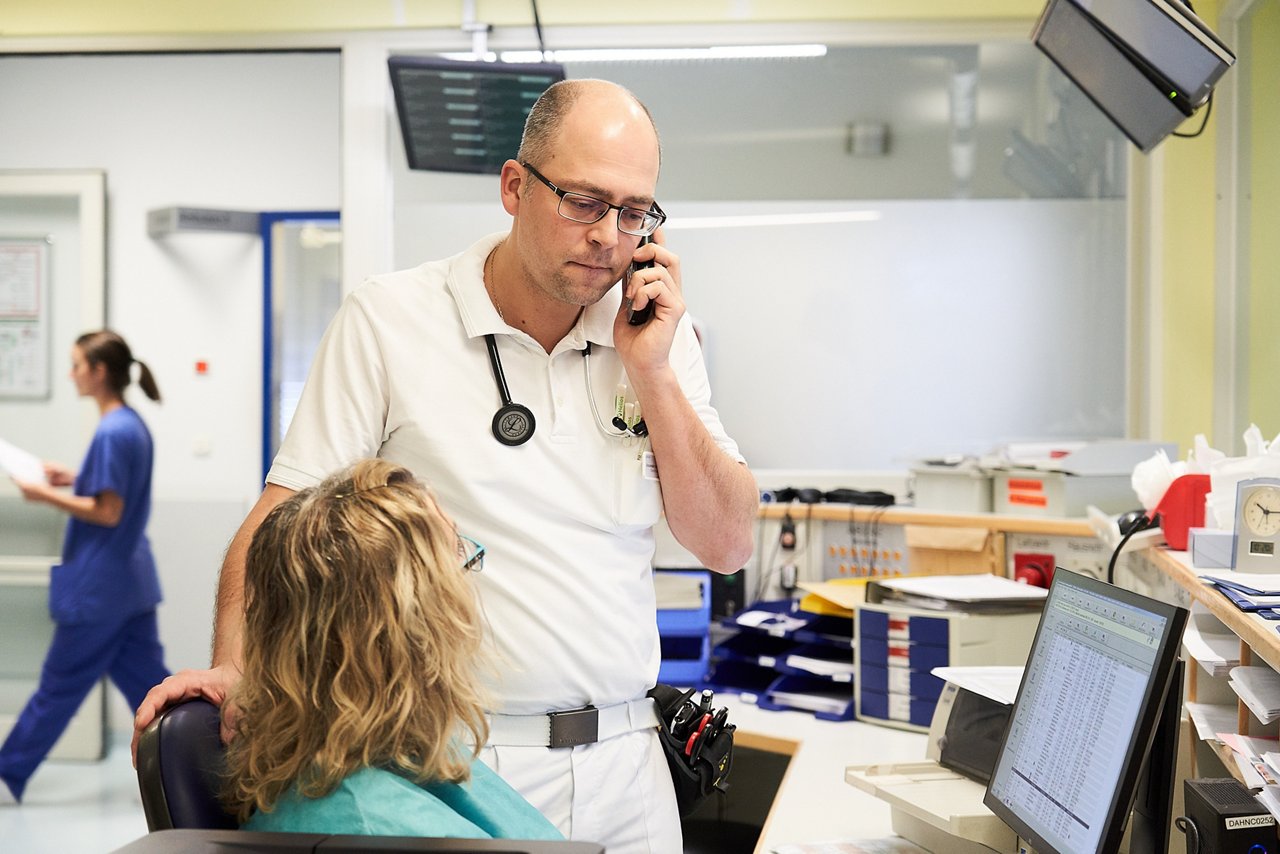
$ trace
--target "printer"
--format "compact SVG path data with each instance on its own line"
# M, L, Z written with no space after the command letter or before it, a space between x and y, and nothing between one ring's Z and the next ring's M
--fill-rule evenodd
M928 735L926 757L923 761L847 767L846 782L891 804L891 825L896 834L928 850L950 854L1004 854L1016 851L1017 839L1014 831L986 807L982 801L1001 746L1005 726L1012 711L1012 702L1006 703L947 680L934 711ZM1020 672L1022 667L1011 667L1007 670Z

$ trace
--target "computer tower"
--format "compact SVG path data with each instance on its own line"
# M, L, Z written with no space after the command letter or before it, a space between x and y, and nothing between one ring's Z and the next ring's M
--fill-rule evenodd
M1188 837L1188 850L1197 850L1191 836L1196 835L1199 839L1198 854L1276 854L1280 847L1277 843L1276 820L1243 784L1232 778L1220 779L1187 779L1184 785L1184 798L1187 817L1194 827L1185 827Z

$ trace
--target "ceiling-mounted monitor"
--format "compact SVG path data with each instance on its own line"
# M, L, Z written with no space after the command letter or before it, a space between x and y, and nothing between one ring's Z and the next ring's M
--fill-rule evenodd
M1131 141L1146 153L1207 101L1215 84L1235 61L1234 53L1185 5L1177 0L1049 0L1032 34L1033 42L1104 112Z
M538 97L552 84L566 78L563 65L551 63L522 64L457 60L419 56L390 56L389 69L408 165L413 170L499 174L503 163L517 154L526 117Z

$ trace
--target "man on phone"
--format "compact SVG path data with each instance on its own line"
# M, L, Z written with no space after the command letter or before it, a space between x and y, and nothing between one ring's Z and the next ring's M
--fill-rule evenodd
M220 578L212 670L180 672L155 688L136 713L139 732L164 705L195 695L223 702L236 679L243 619L243 556L260 519L285 497L360 457L381 456L406 466L430 484L463 531L486 546L486 564L476 580L496 650L490 739L480 756L571 838L604 842L611 852L679 852L679 818L647 691L655 682L660 658L652 581L653 527L663 513L676 539L712 570L734 572L750 557L757 494L754 480L711 406L705 366L682 300L679 262L657 231L665 217L655 200L661 148L650 114L630 92L603 80L559 82L544 93L530 113L517 159L505 162L498 182L502 206L513 217L510 232L485 237L455 257L369 280L346 300L323 338L287 437L268 475L266 488L229 547ZM629 323L631 310L652 312L647 322Z

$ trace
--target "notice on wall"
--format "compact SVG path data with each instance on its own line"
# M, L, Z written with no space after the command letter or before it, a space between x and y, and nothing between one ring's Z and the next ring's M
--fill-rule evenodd
M0 237L0 398L46 398L51 394L49 333L50 323L49 265L50 259L48 239L12 238Z

